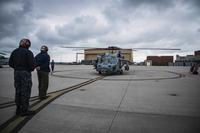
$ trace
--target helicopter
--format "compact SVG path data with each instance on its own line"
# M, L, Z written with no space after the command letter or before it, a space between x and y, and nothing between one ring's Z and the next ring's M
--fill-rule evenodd
M96 60L93 60L92 65L93 63L94 68L99 74L104 75L121 74L123 74L123 71L129 71L129 64L130 64L134 63L124 58L124 56L121 51L124 49L114 46L108 46L110 47L106 48L109 52L101 54L97 54ZM133 51L140 50L179 50L181 49L171 48L132 48ZM94 47L82 47L66 46L62 46L62 48L70 48L87 49L94 49ZM102 48L95 48L98 49L104 49Z
M94 65L94 67L98 73L104 75L108 75L116 73L123 74L123 69L127 71L129 70L129 65L127 60L123 59L123 57L119 51L116 55L116 52L115 54L111 53L106 53L102 55L98 55L97 58L96 62L92 65Z

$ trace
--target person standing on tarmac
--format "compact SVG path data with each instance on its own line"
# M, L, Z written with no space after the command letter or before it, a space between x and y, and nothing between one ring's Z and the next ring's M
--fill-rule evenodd
M52 75L54 71L54 67L55 63L53 59L51 62L51 73Z
M9 66L13 68L14 70L14 86L16 91L15 92L15 102L17 107L16 110L16 115L24 116L28 115L32 115L35 114L35 111L31 111L27 108L29 108L29 101L31 93L32 83L32 79L31 72L34 70L35 66L35 62L33 53L29 50L29 48L31 45L31 43L29 39L22 39L19 44L19 48L15 49L11 54L9 60Z
M49 74L50 70L49 66L50 62L50 57L47 52L48 52L48 47L44 45L43 45L40 50L41 52L38 54L37 54L35 58L36 62L36 67L38 79L38 83L39 95L40 100L43 100L47 98L47 91L49 83Z
M194 65L194 68L192 74L197 75L198 75L198 73L199 65L197 61Z

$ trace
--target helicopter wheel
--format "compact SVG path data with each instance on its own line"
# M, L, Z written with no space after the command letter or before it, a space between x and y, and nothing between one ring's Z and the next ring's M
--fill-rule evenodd
M118 72L122 75L123 74L123 70L121 70Z
M129 66L127 64L125 67L126 72L127 71L129 71Z

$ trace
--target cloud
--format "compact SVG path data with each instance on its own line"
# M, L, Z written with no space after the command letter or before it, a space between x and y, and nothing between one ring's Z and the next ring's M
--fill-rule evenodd
M174 7L174 5L173 0L116 0L118 1L113 0L110 4L105 10L104 12L107 17L112 21L113 20L122 20L127 21L131 20L131 21L138 17L145 15L157 13L162 12L164 12Z
M32 10L32 4L30 1L22 0L14 0L16 1L10 0L1 0L0 3L0 44L0 48L3 50L10 51L15 48L18 47L19 43L19 40L22 38L28 37L31 33L34 28L34 24L32 23L32 19L30 15Z
M170 8L174 7L174 1L172 0L122 0L120 1L122 6L126 8L128 7L129 8L135 8L143 6L144 7L149 8L153 8L159 10L163 10L161 11L168 9L166 8Z
M83 0L41 0L0 0L0 17L4 19L0 19L0 49L12 49L17 46L20 39L24 37L30 38L33 45L31 48L36 53L42 44L47 44L50 49L56 46L58 47L64 44L76 44L76 46L82 46L105 47L109 45L114 45L127 48L140 47L176 47L181 48L185 51L191 51L199 49L200 37L199 38L200 28L200 21L199 10L200 4L199 0L180 0L176 1L172 0L105 0L99 1ZM55 49L59 51L53 52L59 54L60 49ZM152 51L147 54L153 53Z
M106 34L109 30L109 25L101 23L96 17L86 15L88 16L78 16L67 23L65 23L62 25L57 25L52 27L43 25L36 33L37 38L48 44L67 44L79 42L84 42L91 39L96 38L97 38Z
M200 10L200 1L198 0L188 0L190 1L186 0L182 0L182 2L186 4L187 5L189 5L187 6L193 10L195 9L196 10L199 12Z
M82 16L75 18L72 22L63 26L59 27L58 28L58 33L62 36L68 38L66 39L73 42L77 41L86 40L92 38L99 38L97 37L102 36L106 34L107 34L108 30L109 30L109 26L105 24L99 23L98 22L97 18L96 18L92 16Z
M23 29L23 25L27 26L30 21L26 19L30 18L27 16L26 15L30 12L31 8L31 4L29 1L23 0L18 0L14 1L10 0L6 1L7 0L2 0L0 4L0 18L2 18L0 21L0 39L5 38L3 37L14 36L19 35L20 31L25 30L27 31L27 27L26 29Z
M187 10L187 4L185 8L183 3L176 3L173 1L168 1L160 0L162 1L154 0L143 0L139 1L135 0L126 0L124 1L119 1L117 5L112 5L105 10L105 14L109 20L115 20L114 24L113 29L119 29L117 32L121 32L122 34L124 29L128 31L127 33L132 34L132 38L127 40L133 43L142 42L146 42L147 45L149 41L152 42L157 42L160 40L177 40L181 39L188 43L193 40L186 40L185 37L186 35L193 34L194 29L198 27L199 20L199 16L194 17L195 13ZM125 34L124 38L129 38L129 35ZM194 16L193 20L190 19ZM158 7L160 8L153 8Z

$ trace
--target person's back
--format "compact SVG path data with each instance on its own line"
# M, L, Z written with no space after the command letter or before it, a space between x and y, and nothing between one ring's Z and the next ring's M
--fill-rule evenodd
M34 70L34 60L33 56L34 57L32 52L29 50L25 48L20 47L16 49L12 52L9 62L9 65L16 70L23 71L29 71L29 72Z
M11 54L10 58L9 59L9 66L13 68L14 70L14 86L16 90L15 93L15 102L17 107L16 110L16 115L20 115L22 116L35 114L35 111L30 111L29 108L29 101L31 93L32 82L31 71L33 71L35 66L35 62L33 54L30 50L28 50L31 45L31 43L29 39L22 39L19 44L19 48L15 49Z

